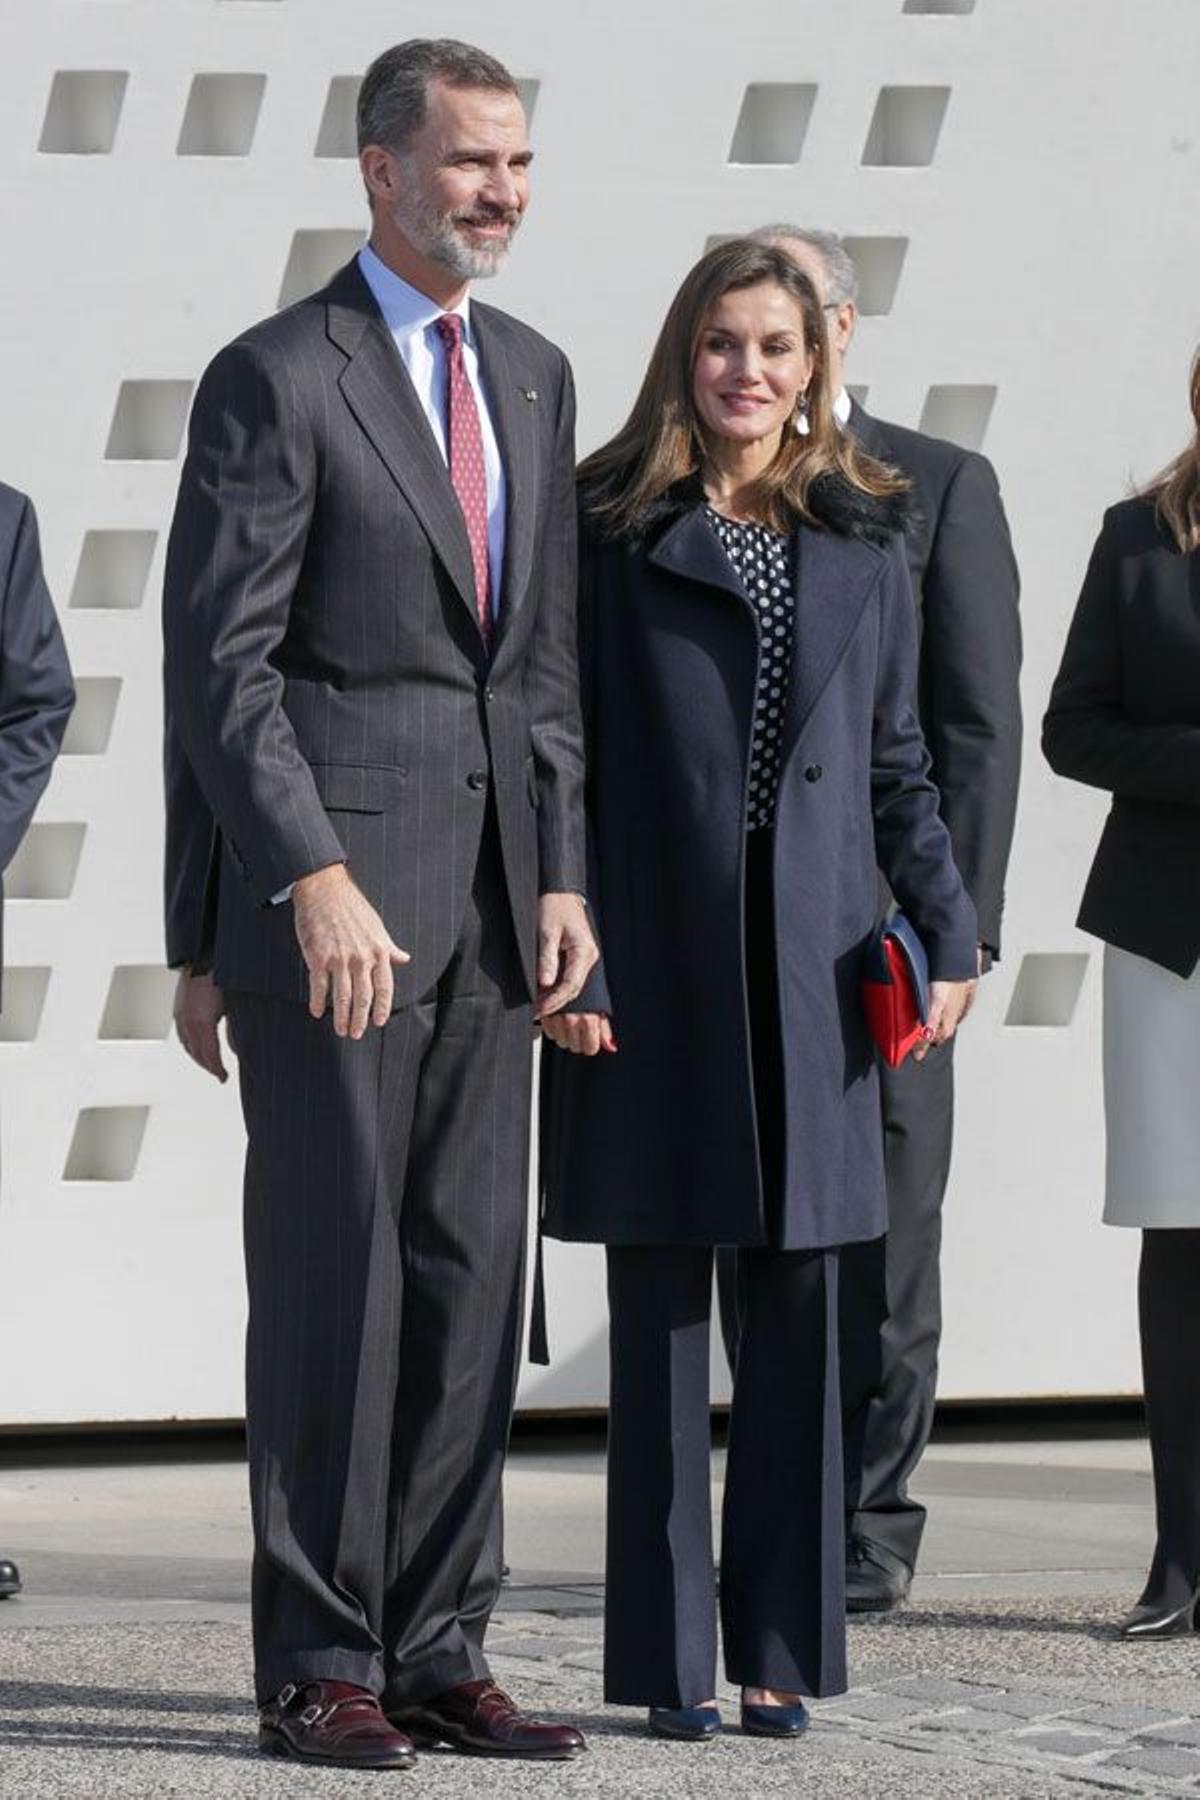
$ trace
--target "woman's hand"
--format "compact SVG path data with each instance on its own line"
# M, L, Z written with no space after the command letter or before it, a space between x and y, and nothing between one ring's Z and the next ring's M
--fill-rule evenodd
M930 1050L947 1042L953 1037L958 1026L966 1017L973 1003L978 983L976 979L958 982L932 981L930 987L930 1008L926 1031L926 1041L915 1048L913 1054L916 1061L923 1061Z
M540 1021L543 1033L559 1047L575 1054L593 1056L602 1051L616 1054L617 1046L608 1015L603 1013L562 1011L542 1017Z

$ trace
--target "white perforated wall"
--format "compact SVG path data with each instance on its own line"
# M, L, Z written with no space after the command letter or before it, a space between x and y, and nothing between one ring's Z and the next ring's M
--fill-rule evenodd
M1185 371L1200 324L1196 225L1200 11L1193 0L804 0L514 1L507 9L353 0L6 0L0 76L0 476L33 492L82 696L66 751L8 887L6 1005L0 1033L4 1173L0 1210L0 1417L8 1421L230 1416L241 1410L240 1133L236 1099L189 1066L169 1030L170 985L161 972L158 587L189 396L206 359L243 324L317 283L357 243L364 217L350 127L356 75L385 43L434 29L486 43L528 84L538 154L534 210L495 297L564 343L576 361L585 447L619 422L671 291L707 239L782 216L836 227L857 240L866 302L850 374L877 413L982 445L1000 470L1025 579L1027 763L1002 965L988 980L962 1050L957 1158L946 1220L946 1394L1108 1393L1136 1388L1131 1240L1099 1228L1098 955L1071 922L1102 809L1098 799L1053 783L1035 749L1047 687L1102 506L1164 461L1183 439ZM533 1406L604 1398L603 1265L597 1253L550 1249L555 1368L526 1374L522 1398Z

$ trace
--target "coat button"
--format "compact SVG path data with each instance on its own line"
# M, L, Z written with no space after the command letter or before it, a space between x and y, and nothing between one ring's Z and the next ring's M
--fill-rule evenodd
M806 767L804 772L805 778L809 783L814 783L819 781L823 775L823 770L820 764L813 764Z
M495 691L490 685L484 688L484 699L486 703L490 704L494 702L495 698Z
M467 787L474 791L481 791L487 788L488 781L487 772L483 770L472 770L466 778Z

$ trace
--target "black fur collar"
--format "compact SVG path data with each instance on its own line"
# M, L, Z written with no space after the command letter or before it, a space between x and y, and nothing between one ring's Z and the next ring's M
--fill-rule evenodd
M816 477L809 490L809 501L813 516L820 526L840 535L883 546L892 537L912 528L917 518L910 490L878 498L854 486L839 471L831 470ZM675 484L648 507L640 523L639 536L654 534L705 500L703 486L698 471ZM588 497L582 499L586 511Z

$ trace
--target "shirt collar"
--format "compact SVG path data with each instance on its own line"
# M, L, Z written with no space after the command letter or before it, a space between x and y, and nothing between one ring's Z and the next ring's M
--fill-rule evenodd
M443 308L397 274L366 243L358 255L359 268L379 307L389 332L397 339L408 339L426 331L447 311L455 312L462 318L464 340L471 343L470 301L468 295L454 308Z
M851 415L851 399L844 385L839 391L832 404L832 410L837 423L843 430L848 425Z

